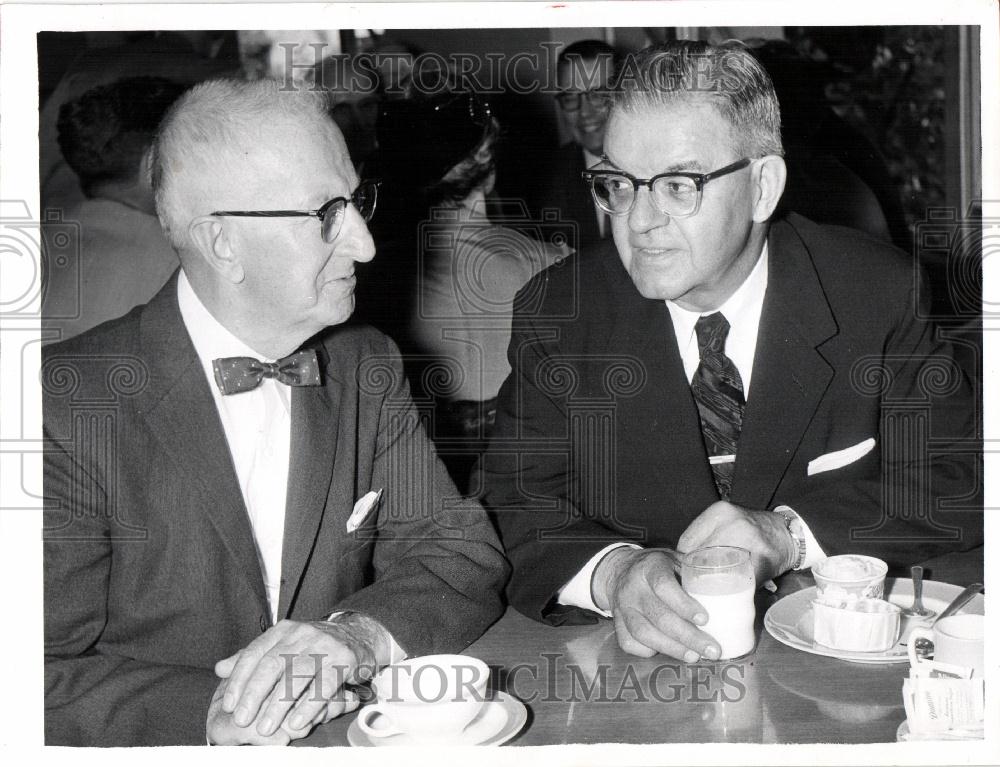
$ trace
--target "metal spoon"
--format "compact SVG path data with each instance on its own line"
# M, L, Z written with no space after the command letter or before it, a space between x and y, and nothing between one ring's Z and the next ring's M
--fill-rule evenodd
M935 612L924 607L922 603L922 584L923 570L922 566L916 565L911 568L911 573L914 597L912 606L901 611L904 617L915 617L924 618L934 616Z
M958 612L974 597L983 589L983 583L973 583L964 589L940 614L931 624L932 628L939 621ZM921 637L916 640L915 645L916 654L920 657L925 657L929 654L933 644L929 641Z

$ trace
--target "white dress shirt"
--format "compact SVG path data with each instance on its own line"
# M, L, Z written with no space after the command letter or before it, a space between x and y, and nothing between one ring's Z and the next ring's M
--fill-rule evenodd
M288 387L271 378L265 378L258 387L250 391L223 396L215 382L212 361L222 357L248 356L271 362L275 361L249 347L220 324L199 300L182 269L178 279L178 300L182 318L200 360L221 419L238 481L249 517L273 622L277 621L278 600L281 580L282 551L290 452L290 392Z
M222 423L240 488L248 513L273 622L277 623L290 452L291 426L291 392L289 387L272 378L264 378L259 386L252 390L223 396L215 381L212 360L223 357L250 356L270 363L277 360L260 354L237 338L218 322L196 295L182 268L178 278L178 299L181 316L206 375ZM406 654L387 630L382 626L389 643L389 664L405 659ZM338 610L326 618L330 620L339 615Z
M725 353L734 363L742 379L744 395L748 402L753 365L761 314L768 281L768 249L765 241L760 257L749 275L735 292L716 310L724 315L730 326L725 345ZM666 304L671 317L676 342L689 383L693 378L700 362L700 355L695 328L698 318L715 312L698 312L687 310L668 300ZM620 546L641 547L622 542L609 545L593 556L584 566L560 591L557 598L559 603L582 607L610 617L611 613L600 609L592 602L591 583L594 570L607 553ZM802 527L806 542L806 556L799 569L810 567L826 556L803 519Z

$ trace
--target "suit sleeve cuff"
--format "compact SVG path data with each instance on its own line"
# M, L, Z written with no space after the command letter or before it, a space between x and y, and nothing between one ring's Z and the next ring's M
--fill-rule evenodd
M388 665L393 665L407 658L406 652L401 648L392 635L385 627L380 625L385 636L388 640L388 658L386 659L377 659L379 666ZM329 621L346 611L336 611L327 616L326 620Z
M590 558L580 571L575 575L559 590L556 601L560 604L577 607L589 610L606 617L613 617L609 611L600 609L594 602L591 589L592 578L595 570L600 562L609 552L621 547L642 548L638 545L622 542L618 542L603 548Z
M795 515L798 519L801 525L801 531L806 544L805 549L805 556L801 564L796 570L799 571L808 569L826 558L826 554L812 533L805 519L789 506L782 505L775 508L775 511L781 511Z

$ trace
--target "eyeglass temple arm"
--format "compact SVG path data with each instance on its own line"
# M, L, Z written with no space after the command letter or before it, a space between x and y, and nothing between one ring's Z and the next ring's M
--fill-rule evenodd
M209 215L224 216L257 217L279 217L306 216L319 216L320 210L274 210L272 211L215 211ZM370 179L361 184L357 190L351 194L350 198L341 197L335 198L328 203L344 202L345 204L351 202L362 186L369 184L373 187L376 192L383 182L382 179Z
M316 216L319 211L289 210L276 210L274 211L215 211L209 215L220 216L259 217L283 217Z
M707 174L701 175L701 183L702 185L708 181L723 176L741 169L747 166L751 163L751 159L745 158Z

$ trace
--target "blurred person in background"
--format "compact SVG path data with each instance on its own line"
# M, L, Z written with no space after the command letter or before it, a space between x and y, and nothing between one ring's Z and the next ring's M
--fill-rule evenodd
M464 490L477 449L484 447L494 422L496 396L510 369L506 356L514 294L535 274L556 261L564 251L515 230L533 226L522 207L509 216L504 205L488 205L487 200L495 182L494 153L500 129L488 103L471 92L459 91L423 98L393 101L383 104L378 127L383 195L390 210L375 228L380 259L397 268L368 287L377 291L386 315L406 323L393 329L411 356L409 368L414 389L434 401L435 425L433 432L441 450L450 439L459 447L444 458L459 488Z
M566 230L571 245L580 250L611 235L607 215L596 206L586 187L579 183L580 173L600 162L610 104L606 89L614 73L617 53L609 44L596 40L583 40L571 44L560 53L557 64L557 84L560 92L555 97L561 119L572 139L553 153L542 171L543 179L538 205L540 210L559 209L563 218L575 224L575 230Z
M376 148L375 130L381 101L381 76L375 66L375 61L371 54L361 54L352 57L344 55L331 56L323 60L317 68L314 85L321 88L328 94L331 114L344 136L353 162L362 176L366 171L366 164Z
M207 78L237 74L240 68L235 33L223 31L188 31L146 32L40 33L38 42L40 71L39 150L40 194L42 209L65 209L85 198L77 177L60 152L57 139L57 124L60 111L65 103L76 100L94 88L132 77L158 77L189 86ZM63 70L42 68L43 64L56 66L61 51L82 41L84 48Z
M67 261L49 257L46 264L42 311L44 328L59 331L47 340L63 340L123 314L135 306L146 302L159 290L179 265L178 257L163 234L155 213L149 166L150 150L158 125L167 110L186 87L163 78L137 77L94 88L75 100L63 104L58 117L58 143L63 155L77 176L86 198L43 223L43 238L54 243L61 232L75 231L78 247L60 248L58 254L67 254Z

